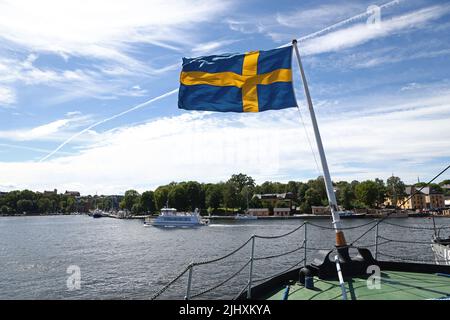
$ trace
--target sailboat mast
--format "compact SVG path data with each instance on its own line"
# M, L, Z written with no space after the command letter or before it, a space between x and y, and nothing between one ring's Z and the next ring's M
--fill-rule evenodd
M301 75L305 94L307 101L315 136L315 138L320 156L321 163L322 167L327 195L329 201L330 209L332 217L332 221L336 234L336 247L341 247L346 246L346 241L343 232L341 228L340 218L338 212L337 202L332 183L325 154L316 118L307 82L297 45L297 40L294 39L292 42L295 52L300 70Z

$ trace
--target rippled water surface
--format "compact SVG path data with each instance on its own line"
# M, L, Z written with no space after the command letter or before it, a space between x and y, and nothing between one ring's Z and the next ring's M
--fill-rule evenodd
M191 262L220 257L238 247L253 234L274 235L285 233L300 225L303 220L273 220L214 222L209 226L193 229L163 229L144 226L141 220L96 219L86 216L48 216L44 217L0 217L0 299L148 299ZM192 293L194 294L217 284L243 266L250 256L251 248L250 243L235 255L219 262L195 267L193 274ZM278 239L256 239L255 256L260 257L289 251L301 245L304 235L304 228L288 236ZM303 249L281 258L254 261L255 279L266 277L288 268L301 260L304 256ZM380 252L401 257L424 259L432 263L433 257L429 244L418 244L393 243L379 247ZM429 241L433 231L394 227L383 223L379 228L380 234L389 239ZM249 272L248 266L236 278L210 293L202 298L232 298L245 286ZM309 248L332 248L334 239L334 232L309 225L307 231ZM184 298L188 277L184 276L160 297L165 299ZM81 289L70 291L67 286L67 268L72 265L78 266L81 271ZM407 227L432 227L432 220L425 218L397 218L388 221ZM346 230L346 236L350 243L366 230L368 226L358 229ZM373 229L358 244L363 245L373 245L375 234ZM343 220L346 227L369 223L369 219ZM310 220L315 224L330 227L330 220ZM437 225L449 225L450 219L440 218L435 220ZM310 263L317 255L317 251L310 250L307 259Z

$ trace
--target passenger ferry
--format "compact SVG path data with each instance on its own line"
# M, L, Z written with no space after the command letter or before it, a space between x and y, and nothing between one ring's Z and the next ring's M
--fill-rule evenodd
M145 223L147 225L151 224L152 226L159 227L192 227L205 226L210 222L208 220L202 219L197 209L193 212L190 213L186 212L177 212L177 209L173 208L162 208L160 215L151 222L147 220Z

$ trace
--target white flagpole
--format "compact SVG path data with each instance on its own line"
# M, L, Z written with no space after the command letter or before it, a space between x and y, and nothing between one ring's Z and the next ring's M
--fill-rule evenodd
M297 45L297 40L294 39L292 42L294 48L301 74L304 90L308 105L317 145L320 156L325 183L328 198L332 217L332 221L336 234L336 247L341 247L346 246L346 241L343 232L341 228L340 217L339 218L337 203L330 175L326 158L324 151L322 142L310 94L306 78Z

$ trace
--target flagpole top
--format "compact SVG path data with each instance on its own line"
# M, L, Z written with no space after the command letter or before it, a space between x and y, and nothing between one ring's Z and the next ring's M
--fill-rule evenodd
M292 42L293 45L297 44L297 39L293 39Z

